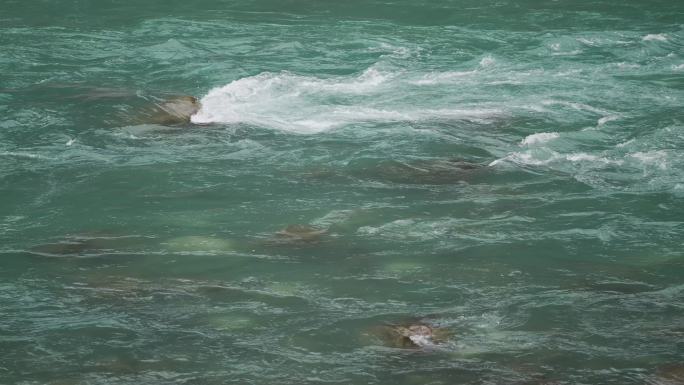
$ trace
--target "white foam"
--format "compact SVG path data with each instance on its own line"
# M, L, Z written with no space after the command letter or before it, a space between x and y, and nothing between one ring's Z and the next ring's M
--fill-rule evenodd
M515 152L511 153L504 157L495 160L490 163L489 166L495 166L499 164L508 162L516 164L527 165L534 165L532 166L542 165L550 162L551 160L557 158L553 154L550 158L544 159L535 156L533 153L527 151L525 152Z
M496 61L493 57L489 56L486 56L480 60L479 65L482 67L487 68L485 67L490 67L496 63Z
M374 52L375 51L381 51L385 52L389 51L391 56L399 58L406 58L410 57L414 52L409 48L401 46L396 46L383 42L378 47L370 48L370 51Z
M449 233L454 226L455 220L451 218L444 218L431 221L417 221L413 219L402 219L393 221L376 227L372 226L363 226L357 229L357 234L389 239L396 239L416 241L425 241L438 239L442 238Z
M221 123L243 123L286 131L307 134L317 133L355 123L379 122L416 121L438 119L450 119L479 121L502 115L502 111L490 108L459 106L455 109L444 103L433 108L422 108L413 104L410 100L399 101L396 96L410 98L410 94L401 91L407 82L397 78L400 73L389 73L372 67L357 76L322 78L298 75L287 72L261 74L236 80L224 86L213 89L201 99L201 110L190 118L192 122L198 124Z
M246 123L304 133L314 133L329 129L340 123L340 119L330 119L334 115L345 115L344 107L337 108L323 104L316 105L312 99L324 99L332 94L362 94L378 87L386 78L378 71L371 68L356 78L349 80L336 81L296 75L287 72L275 73L265 73L233 81L225 86L213 89L201 100L202 109L190 119L195 123L199 124L216 123Z
M556 100L550 99L552 100L543 100L541 103L546 106L559 105L569 107L581 111L586 111L602 115L608 115L609 113L608 111L588 105L583 103L571 102L560 100Z
M587 163L591 165L600 164L622 164L622 161L585 153L577 153L563 154L546 149L541 149L541 151L534 151L514 152L492 162L488 165L493 166L498 164L508 162L523 165L537 166L553 164L561 165L566 161L576 163Z
M593 162L601 160L606 161L607 161L607 159L601 158L594 155L592 155L584 153L576 153L572 154L569 154L564 157L569 161L576 162L586 161Z
M449 83L460 82L464 78L468 77L477 73L476 69L469 71L451 71L443 72L431 73L424 75L421 79L415 80L410 80L409 83L416 85L429 85Z
M676 71L679 71L684 70L684 62L683 64L675 65L672 66L672 69Z
M653 165L657 167L662 170L667 170L667 152L663 150L656 150L658 151L638 152L629 155L630 157L638 160L646 165Z
M575 50L564 52L555 52L551 54L554 56L573 56L582 53L582 50L577 49Z
M577 38L576 40L581 43L590 46L595 46L599 45L599 42L597 41L585 38Z
M648 34L643 37L642 38L643 41L666 41L668 40L666 34Z
M36 159L51 160L51 158L42 155L25 152L14 152L10 151L8 152L0 152L0 156L6 156L20 158Z
M556 132L541 132L543 133L538 133L530 135L523 139L520 144L521 146L538 144L543 143L550 141L559 137L559 134Z
M560 77L575 76L582 73L584 71L581 69L571 69L569 70L561 71L552 75L555 76Z
M596 165L601 164L605 165L609 164L620 165L624 162L622 160L618 160L612 159L606 157L600 156L584 153L572 153L570 154L564 155L564 159L573 162L581 162L589 164L590 167Z
M400 219L377 227L369 226L365 226L361 227L356 231L360 234L371 235L375 235L381 232L385 231L389 229L393 230L398 229L402 229L402 230L411 226L415 223L413 219Z
M629 145L635 142L635 139L630 139L626 141L618 144L616 146L617 148L621 148Z
M614 121L619 119L619 117L615 115L608 115L610 116L605 116L599 119L598 118L597 125L600 126L601 126L609 122Z
M409 338L413 343L420 347L429 347L434 345L433 341L432 340L429 336L419 335L410 335Z
M616 66L621 69L635 69L640 67L640 65L635 63L631 63L621 62L619 63L617 63Z

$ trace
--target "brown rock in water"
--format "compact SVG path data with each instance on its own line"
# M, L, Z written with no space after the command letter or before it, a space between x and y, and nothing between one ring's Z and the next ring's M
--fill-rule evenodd
M146 123L166 125L177 125L190 123L191 116L198 112L201 107L200 102L194 96L175 96L156 104L148 111L146 111L140 119Z
M277 240L288 242L311 242L318 241L323 235L327 233L326 229L321 229L306 225L294 224L296 225L290 225L276 233Z
M428 348L444 342L451 335L450 331L444 328L434 327L425 323L410 323L401 325L382 325L373 329L370 333L377 337L387 346L397 348L411 349Z
M43 256L56 257L83 256L103 255L123 250L127 250L144 244L147 238L142 236L121 234L102 232L92 232L65 236L56 242L40 244L32 247L27 251L31 253Z
M684 385L684 363L674 363L676 364L671 364L660 367L657 371L657 375L656 379L652 384L661 385Z
M130 100L130 105L122 110L118 112L117 124L136 125L156 124L159 125L171 126L182 125L190 123L192 115L196 114L201 109L201 103L193 96L185 95L162 98L152 97L152 103L150 103L150 97L143 97L145 104L140 106L140 98L134 100ZM97 94L98 90L92 90L89 92ZM130 110L134 111L131 117Z

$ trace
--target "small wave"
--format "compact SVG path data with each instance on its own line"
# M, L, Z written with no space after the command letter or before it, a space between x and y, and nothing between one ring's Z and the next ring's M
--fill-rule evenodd
M527 145L532 145L536 144L545 143L554 139L558 138L560 135L556 132L544 132L530 135L525 138L521 141L520 145L524 146Z
M50 158L39 154L35 154L26 152L14 152L10 151L8 152L0 152L0 156L4 156L20 158L32 159L49 160L53 160Z
M630 157L638 160L642 163L646 165L653 165L662 170L667 170L667 152L662 150L657 150L659 151L639 152L633 153L629 155Z
M601 45L599 40L597 40L585 38L577 38L576 40L581 43L585 45L593 47Z
M442 84L452 82L457 82L468 76L474 75L479 71L473 70L469 71L451 71L435 73L426 74L420 79L409 81L410 84L419 85L429 85Z
M372 52L381 52L385 53L389 56L404 59L410 57L420 50L418 49L412 49L407 47L401 46L397 46L383 42L379 46L368 49Z
M592 106L587 104L582 103L565 101L561 100L556 100L550 99L552 100L544 100L540 103L545 106L549 106L558 105L571 108L580 111L585 111L601 115L607 115L609 112L605 110L598 108Z
M635 139L630 139L624 142L618 143L616 146L616 148L621 148L629 145L635 142Z
M578 153L574 154L570 154L565 156L566 159L573 162L589 161L592 162L601 161L605 163L606 162L610 162L608 159L589 154L583 153Z
M577 153L563 154L547 149L543 148L537 151L514 152L493 161L488 166L493 166L504 163L512 163L522 165L535 166L546 165L561 162L586 163L595 165L600 164L605 165L610 164L614 164L618 165L624 163L620 160L610 159L606 157L583 153Z
M634 63L618 62L620 63L615 64L618 68L623 69L634 69L639 68L642 66L640 64Z
M592 47L621 46L625 46L631 44L631 42L626 40L622 40L614 38L593 36L595 37L580 37L576 39L576 41L586 46Z
M452 225L453 220L451 218L442 220L422 222L418 222L413 219L400 219L376 227L372 226L366 226L360 227L356 232L361 235L380 237L388 239L397 239L418 241L422 241L438 239L447 235Z
M666 34L648 34L643 37L642 36L642 41L667 41L668 39Z
M599 119L598 118L597 124L598 126L602 126L609 122L614 121L619 119L619 117L615 115L608 115L610 116L605 116Z
M514 152L503 157L495 160L489 163L488 166L493 167L501 164L510 163L528 165L541 165L547 162L545 162L534 158L531 153L525 152Z
M479 65L484 68L490 67L494 65L496 62L496 61L493 57L489 56L486 56L480 60Z
M555 52L551 54L554 56L575 56L581 54L583 51L579 49L577 49L575 50L563 52Z
M322 217L316 219L311 222L312 225L317 226L321 228L328 228L335 224L337 224L348 220L353 214L353 210L333 210L328 213Z

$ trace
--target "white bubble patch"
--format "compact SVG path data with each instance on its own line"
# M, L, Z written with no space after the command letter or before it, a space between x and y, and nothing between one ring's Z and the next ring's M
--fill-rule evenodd
M647 34L641 39L644 41L667 41L667 35L663 34Z
M557 132L544 132L530 135L523 139L520 144L523 146L530 145L545 143L557 138L560 136Z
M411 98L413 93L406 92L406 85L415 85L432 78L449 77L454 74L421 75L405 78L398 72L381 71L373 66L359 75L324 78L299 75L288 72L273 73L269 72L236 80L224 86L212 89L201 101L202 106L199 112L191 117L191 121L196 124L227 123L241 123L303 134L312 134L359 123L372 123L422 121L437 119L481 121L502 115L501 109L461 103L449 100L440 100L428 107L416 105Z

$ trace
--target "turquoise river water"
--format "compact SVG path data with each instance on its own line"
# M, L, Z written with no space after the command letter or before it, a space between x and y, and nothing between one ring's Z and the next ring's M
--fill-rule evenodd
M0 0L0 384L42 385L121 384L380 384L419 385L436 384L683 384L684 372L684 3L680 0L384 0L102 1ZM164 120L159 107L181 95L197 96L202 106L187 122ZM427 325L442 337L404 347L388 335L410 325Z

